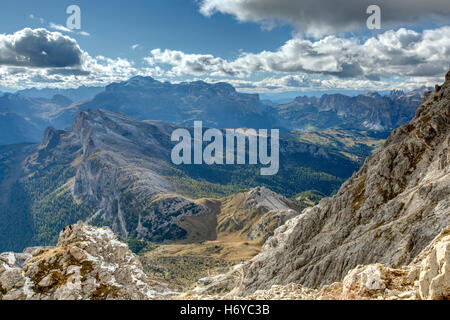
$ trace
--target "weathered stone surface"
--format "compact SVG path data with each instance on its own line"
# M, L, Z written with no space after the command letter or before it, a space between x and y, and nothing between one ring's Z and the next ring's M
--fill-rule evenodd
M151 279L143 272L141 264L135 255L128 249L127 245L118 241L116 236L108 228L95 228L80 223L63 229L60 235L58 245L53 248L34 249L32 254L28 255L23 267L16 265L15 254L9 253L0 255L0 299L65 300L125 299L141 300L146 299L156 299L166 297L170 292L167 287Z
M415 260L417 264L416 270L413 274L417 278L418 275L419 294L422 299L436 300L437 299L450 299L450 226L426 248L422 254L418 256Z

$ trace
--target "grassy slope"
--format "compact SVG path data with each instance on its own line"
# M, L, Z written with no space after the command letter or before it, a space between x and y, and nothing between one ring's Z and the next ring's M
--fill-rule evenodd
M141 259L145 269L154 276L159 277L180 288L190 287L200 278L223 272L225 268L250 259L260 252L265 239L261 238L250 240L248 236L251 230L260 220L264 216L268 216L264 210L254 209L248 206L245 193L239 193L232 196L220 199L199 199L198 202L203 204L210 208L212 214L208 216L188 217L180 226L188 230L188 237L185 241L168 244L160 244L152 250L141 253ZM266 228L267 235L271 234L278 225L278 220L274 217Z

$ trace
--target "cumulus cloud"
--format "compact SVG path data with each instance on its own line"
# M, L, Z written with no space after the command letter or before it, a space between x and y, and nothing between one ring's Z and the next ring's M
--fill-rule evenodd
M12 88L35 87L76 87L80 85L103 85L113 82L126 80L136 75L157 77L160 81L169 80L173 82L200 79L210 82L225 81L246 92L271 92L331 89L374 90L385 90L403 88L410 89L424 85L430 85L440 80L450 67L450 26L416 32L405 28L387 31L376 36L363 40L357 37L343 37L332 35L316 40L296 37L288 41L277 50L254 53L243 52L235 59L226 59L209 54L194 54L168 49L153 49L145 59L147 64L138 68L132 60L99 56L93 57L81 49L74 39L59 32L42 29L25 29L12 34L0 34L0 86Z
M412 77L401 81L397 80L379 81L375 81L368 79L344 79L332 78L326 79L318 77L306 77L293 75L295 76L268 77L258 81L254 81L239 79L220 79L231 84L241 92L254 93L269 93L294 92L298 93L312 91L322 92L339 90L364 91L379 91L402 90L409 91L424 86L433 86L436 82L433 80ZM204 81L214 83L218 80L213 78L208 78ZM441 75L437 81L443 80Z
M116 81L122 81L136 75L144 75L148 70L141 71L135 68L133 62L122 58L113 59L102 56L92 57L80 48L76 40L55 31L53 32L46 29L31 29L27 28L12 34L0 34L0 86L13 88L55 86L64 87L75 87L81 85L104 85Z
M317 37L338 32L344 32L364 28L366 24L367 15L366 10L371 5L379 5L382 11L382 23L385 28L401 25L412 25L425 21L431 17L435 20L439 19L444 22L450 17L450 1L446 0L320 0L304 0L298 1L284 0L203 0L200 3L200 12L206 16L210 16L217 12L233 15L238 20L244 22L258 22L267 27L275 25L281 21L292 24L297 27L299 31Z
M84 53L80 48L75 40L60 33L56 32L51 32L45 29L33 29L27 28L12 34L0 34L0 65L46 68L53 67L75 67L81 65Z
M236 77L245 75L239 70L239 67L231 64L224 59L208 54L187 54L181 51L165 49L167 50L155 49L151 51L151 56L144 59L151 67L157 64L165 64L173 66L168 75L173 76L204 75L208 74L214 76L231 76Z
M375 80L379 80L381 76L422 77L440 76L446 72L450 66L450 26L435 29L425 30L421 33L403 28L395 31L391 30L363 41L356 37L344 38L332 35L316 41L299 38L294 38L288 41L276 51L263 51L259 53L242 53L237 59L229 61L221 58L206 54L188 54L181 51L154 49L146 60L151 66L160 63L171 66L167 76L230 76L243 78L258 73L291 73L330 76L343 79L352 78Z
M73 76L71 75L78 76L83 76L88 75L91 73L89 71L77 69L65 68L55 68L51 69L48 69L46 73L48 75L54 75Z

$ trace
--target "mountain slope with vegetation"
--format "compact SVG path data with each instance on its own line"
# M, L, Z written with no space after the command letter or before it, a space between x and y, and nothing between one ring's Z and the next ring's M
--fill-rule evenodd
M109 226L124 238L134 237L158 242L167 240L184 239L188 234L178 224L183 217L203 215L210 211L208 207L194 200L201 198L219 198L231 195L245 189L263 186L291 198L302 191L316 190L328 196L338 189L341 183L360 167L357 162L324 147L282 138L280 142L280 173L275 176L260 176L259 166L241 165L222 166L192 165L175 166L171 163L170 153L174 143L170 141L171 133L176 127L153 121L140 121L121 114L103 110L80 112L70 130L47 129L40 144L29 148L22 162L4 162L5 171L13 165L18 174L14 178L5 180L9 187L16 185L20 192L11 193L5 201L21 213L29 228L25 231L13 234L5 244L5 249L16 249L20 246L54 244L60 229L81 219L98 226ZM11 229L16 222L6 219L5 228Z

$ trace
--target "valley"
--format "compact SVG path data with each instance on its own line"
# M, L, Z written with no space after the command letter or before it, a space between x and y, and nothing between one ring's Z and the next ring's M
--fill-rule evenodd
M53 244L62 225L88 219L90 223L99 226L108 225L121 236L127 238L131 235L151 241L181 240L186 238L188 226L180 227L180 221L186 217L208 215L213 209L194 199L207 198L221 198L232 195L249 188L266 187L289 198L307 190L316 190L327 196L336 191L344 180L358 169L358 164L354 161L325 148L312 144L281 139L280 146L280 173L275 176L259 176L259 166L241 165L222 166L218 165L174 166L170 160L170 153L174 144L169 137L175 127L152 121L140 121L115 112L101 110L80 112L70 130L47 129L40 144L30 147L22 162L13 164L19 173L16 180L4 180L11 186L15 184L22 191L11 194L8 204L22 203L17 209L31 219L27 233L14 231L15 236L9 237L11 243L26 243L30 245ZM23 237L20 242L13 238ZM61 218L57 218L56 211Z
M210 215L195 217L187 217L178 224L189 233L185 240L180 241L158 244L147 252L145 248L139 253L145 270L153 276L183 289L192 286L198 279L224 272L231 266L247 261L259 253L265 241L274 233L275 229L300 213L300 208L295 202L281 196L265 188L257 188L220 199L201 199L197 201L212 210Z

